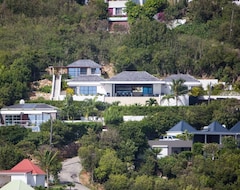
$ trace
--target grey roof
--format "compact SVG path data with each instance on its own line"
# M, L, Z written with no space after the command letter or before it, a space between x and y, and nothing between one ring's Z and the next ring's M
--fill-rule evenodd
M213 132L221 132L226 133L224 132L229 132L228 129L227 129L220 124L219 122L215 121L213 122L209 125L208 126L208 130L206 131Z
M5 107L0 110L14 110L18 109L19 111L19 109L26 110L30 110L37 109L35 110L48 109L52 109L50 110L54 109L56 110L57 108L53 106L47 104L41 103L26 103L22 104L17 104Z
M182 79L186 81L184 82L200 82L192 76L188 74L172 74L174 75L170 75L170 76L165 78L164 81L168 82L172 82L172 80L177 80Z
M156 77L152 76L152 75L145 71L124 71L114 76L107 81L159 81L161 80Z
M93 68L101 68L101 65L100 65L93 61L89 59L80 59L82 60L78 60L68 65L67 68L78 68L82 67Z
M182 120L183 121L178 122L175 126L170 129L169 131L180 131L184 132L186 130L189 132L193 132L198 131L186 122Z
M95 82L104 81L105 79L97 75L83 75L76 77L70 80L70 81L74 81L75 83L75 81L80 82Z
M230 132L233 132L240 133L240 121L238 121L230 130Z

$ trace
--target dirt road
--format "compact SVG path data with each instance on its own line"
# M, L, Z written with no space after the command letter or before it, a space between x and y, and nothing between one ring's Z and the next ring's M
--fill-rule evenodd
M71 190L90 190L90 189L86 187L81 184L80 183L79 178L79 174L82 169L82 165L81 165L79 157L74 157L69 159L68 159L63 162L62 165L62 169L59 175L60 182L65 184L70 183L74 183L75 185L75 187L71 187ZM67 188L70 189L70 187Z

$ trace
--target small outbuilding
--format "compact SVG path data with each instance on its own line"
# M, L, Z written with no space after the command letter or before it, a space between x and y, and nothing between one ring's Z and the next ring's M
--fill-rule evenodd
M26 159L23 160L11 169L9 170L4 170L0 171L0 176L10 176L11 178L11 182L16 180L20 180L27 184L28 185L33 187L38 186L39 186L45 187L45 175L46 175L44 171L36 165L31 162L30 160Z

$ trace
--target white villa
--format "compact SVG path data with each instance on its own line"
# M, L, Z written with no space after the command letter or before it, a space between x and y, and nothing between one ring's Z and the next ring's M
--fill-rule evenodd
M108 79L103 78L101 75L101 65L98 64L91 60L85 59L82 60L78 60L71 64L63 68L54 67L53 69L58 70L52 72L53 76L52 96L51 97L52 100L64 100L66 94L61 93L61 77L62 73L66 73L71 77L67 81L68 86L74 90L73 100L78 101L82 101L86 99L91 99L95 98L99 101L110 103L116 102L120 102L120 105L127 105L138 104L145 105L146 101L152 98L156 99L159 105L166 106L175 106L177 101L173 98L168 100L163 97L172 93L171 86L173 80L182 79L185 81L184 85L188 86L188 90L196 86L203 86L205 89L210 84L214 85L219 81L215 80L198 80L192 76L187 74L174 74L164 79L160 79L144 71L124 71ZM177 103L179 105L189 105L189 97L187 94L180 97Z

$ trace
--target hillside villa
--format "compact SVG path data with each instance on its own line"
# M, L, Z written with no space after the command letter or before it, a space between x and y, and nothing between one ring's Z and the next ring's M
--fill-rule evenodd
M119 101L121 105L125 105L138 104L145 105L146 101L152 98L156 99L159 105L166 106L172 106L176 105L176 100L173 98L165 101L163 97L172 93L171 87L173 78L175 80L182 79L186 81L184 83L190 91L192 87L201 86L206 90L209 85L213 85L218 83L218 80L214 79L202 80L204 79L199 80L188 74L174 74L164 79L160 79L144 71L124 71L108 79L103 78L101 75L101 65L98 64L91 60L82 60L78 60L65 67L52 67L53 81L51 99L54 100L64 100L66 94L62 93L61 86L62 74L64 73L71 77L67 81L67 85L74 90L73 100L80 101L97 97L98 102L99 101L110 103ZM180 96L180 100L178 100L178 105L189 105L189 97L186 92L186 95ZM239 98L239 96L232 96L231 98ZM210 97L201 97L206 99Z

